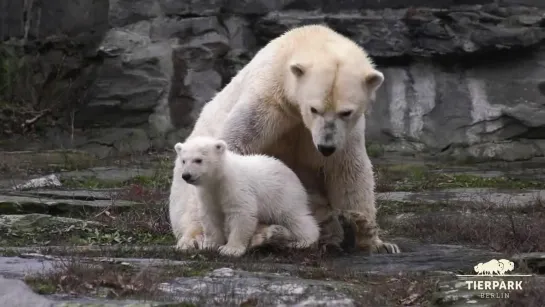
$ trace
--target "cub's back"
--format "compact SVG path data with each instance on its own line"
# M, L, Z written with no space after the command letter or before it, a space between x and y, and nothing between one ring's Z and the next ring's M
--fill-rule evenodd
M228 184L230 191L226 191L227 194L237 195L243 191L252 195L258 210L258 219L267 223L278 223L287 219L294 215L308 214L308 195L302 183L295 173L286 165L279 160L270 156L260 155L248 155L244 156L236 155L229 166L231 171L230 182L236 181L235 186Z

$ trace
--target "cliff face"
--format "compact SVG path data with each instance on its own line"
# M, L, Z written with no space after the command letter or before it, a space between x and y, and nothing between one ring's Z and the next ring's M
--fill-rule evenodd
M0 35L4 41L1 85L4 111L0 119L5 122L20 114L25 121L5 128L6 135L34 131L45 136L45 141L18 143L27 148L83 148L105 155L169 146L187 134L202 107L267 41L294 26L312 23L325 23L353 39L367 49L385 74L386 80L368 117L367 136L376 149L400 152L426 152L459 157L490 158L509 160L525 159L545 155L545 3L541 0L505 0L499 1L457 0L391 0L357 1L309 0L245 1L223 0L189 1L159 0L94 0L29 2L0 0Z

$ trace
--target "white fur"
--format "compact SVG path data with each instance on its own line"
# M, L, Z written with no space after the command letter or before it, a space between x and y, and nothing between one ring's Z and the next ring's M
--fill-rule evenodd
M240 155L226 150L226 142L208 137L195 137L182 144L176 143L177 159L182 162L179 170L186 178L187 182L197 187L197 192L201 205L201 219L205 236L203 248L218 248L221 254L238 257L244 254L258 226L258 222L283 226L290 232L295 241L290 245L297 248L307 248L319 239L319 227L308 207L308 198L305 189L296 174L280 161L272 157L261 155Z
M278 158L297 174L309 193L315 193L331 207L330 212L350 212L359 226L355 241L361 248L394 253L400 249L394 244L382 242L378 236L375 214L374 180L371 162L367 154L365 144L365 111L374 98L384 79L384 75L376 69L364 50L349 39L324 26L310 25L293 29L273 40L258 52L255 56L203 109L187 141L198 136L211 136L225 140L229 149L240 154L264 154ZM199 204L195 187L181 182L173 191L179 195L171 197L170 210L171 223L180 247L193 244L199 235L191 232L200 228L199 217L194 215ZM317 150L319 146L334 147L334 152L326 155ZM336 238L334 244L339 244L343 233L325 234L320 235ZM310 204L315 214L322 204ZM266 227L258 228L267 231Z
M199 217L196 212L198 203L194 192L190 190L192 186L188 185L181 177L181 161L175 159L172 182L169 199L169 212L171 224L174 234L178 241L177 248L186 249L193 247L198 247L202 244L204 237L203 238L202 228Z

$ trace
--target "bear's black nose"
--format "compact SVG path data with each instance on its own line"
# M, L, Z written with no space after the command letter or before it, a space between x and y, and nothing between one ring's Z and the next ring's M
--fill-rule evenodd
M191 174L187 173L183 173L182 175L182 179L185 181L187 181L191 179Z
M322 153L322 155L327 157L328 156L332 155L335 152L336 148L337 147L331 146L318 145L317 148L320 153Z

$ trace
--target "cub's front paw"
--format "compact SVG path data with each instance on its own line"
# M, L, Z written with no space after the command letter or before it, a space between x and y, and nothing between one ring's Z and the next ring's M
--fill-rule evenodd
M234 246L224 245L219 247L219 253L224 256L235 257L239 257L243 255L246 251L246 248L241 246Z

